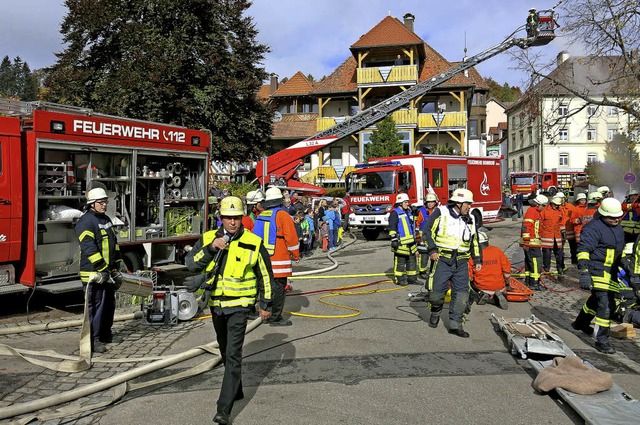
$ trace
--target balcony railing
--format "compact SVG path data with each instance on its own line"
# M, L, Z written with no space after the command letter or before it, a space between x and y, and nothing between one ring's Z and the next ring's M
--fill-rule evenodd
M442 116L439 128L453 129L465 129L467 125L467 116L466 112L445 112ZM420 113L418 116L418 127L421 129L434 128L438 128L438 125L433 113Z
M408 124L416 126L417 122L418 113L416 108L409 109L403 109L392 112L392 117L397 125L404 125Z
M418 77L417 65L403 65L401 66L387 66L381 67L359 68L357 70L357 85L395 85L411 83L416 84Z

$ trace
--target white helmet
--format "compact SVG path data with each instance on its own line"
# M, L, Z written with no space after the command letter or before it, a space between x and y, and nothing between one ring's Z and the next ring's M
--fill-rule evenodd
M558 191L555 196L560 198L563 199L565 198L565 196L564 192L560 191Z
M597 188L597 192L600 192L603 196L603 197L607 195L610 191L609 187L607 186L601 186Z
M623 214L621 202L614 198L604 198L598 210L598 211L602 216L607 217L615 217L613 218L621 217Z
M404 193L401 193L397 195L396 199L396 203L401 203L407 201L408 203L409 199L408 195Z
M639 193L637 189L630 189L627 194L627 196L631 196L636 195Z
M108 199L108 196L106 192L103 188L96 188L89 190L87 193L87 205L92 204L97 201L100 200L104 199Z
M561 206L563 202L562 198L558 196L556 196L551 199L551 203L558 206Z
M265 197L261 190L257 189L259 190L249 191L246 196L246 203L249 205L254 205L260 202L264 201Z
M465 203L463 202L473 203L473 194L470 190L462 188L459 188L454 190L449 200L458 203Z
M576 194L575 199L576 201L581 200L585 200L587 199L587 195L583 192Z
M272 187L268 189L267 190L265 194L265 200L268 201L283 199L283 195L280 189L276 187Z
M438 198L436 194L434 193L428 193L425 198L425 202L437 202L438 200Z
M589 193L588 198L589 199L593 199L597 201L601 201L603 198L603 194L598 191L594 192Z
M549 201L549 199L544 195L538 194L540 195L536 195L536 197L530 200L530 204L533 205L538 206L542 205L543 206L548 205Z
M483 243L488 243L489 240L488 235L486 232L482 231L478 231L478 243L482 244Z

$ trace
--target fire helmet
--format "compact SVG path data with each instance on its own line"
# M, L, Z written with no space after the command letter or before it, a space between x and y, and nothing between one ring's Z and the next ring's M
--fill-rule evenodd
M468 202L469 203L473 203L473 194L470 190L462 188L459 188L454 190L449 200L453 202L460 203Z
M408 195L404 193L401 193L397 195L396 199L396 203L401 203L407 201L408 203L409 199Z
M478 231L478 243L482 244L484 243L488 243L489 240L488 235L486 232L482 231Z
M437 202L438 200L438 198L436 194L434 193L428 193L425 198L425 202Z
M560 198L563 199L565 198L565 196L564 192L560 191L558 191L555 196Z
M601 203L600 207L598 208L598 212L605 217L611 217L615 218L623 216L622 204L617 199L613 198L605 198Z
M587 198L587 195L585 193L581 192L582 193L578 193L575 197L576 202L577 201L585 199L584 200L588 199Z
M596 201L601 201L603 198L603 196L601 192L597 191L595 192L590 193L588 198L589 200L589 197L593 197Z
M99 200L108 199L108 196L106 192L103 188L96 188L89 190L87 193L87 205L93 204L95 202Z
M280 189L276 187L272 187L268 189L267 190L265 194L265 200L268 201L279 200L283 199L283 195Z
M241 199L235 196L227 196L221 200L220 205L220 216L225 217L235 217L244 215L244 210L243 205Z
M558 196L556 196L551 199L551 203L558 206L561 206L563 201L562 202L562 198Z
M530 204L536 206L545 206L549 204L549 199L544 195L538 194L540 195L536 195L536 197L530 200Z
M607 195L610 191L609 187L607 186L601 186L597 188L597 192L600 192L603 196L603 197Z
M252 191L249 191L246 196L246 201L248 205L254 205L260 202L264 201L265 197L263 193L260 189Z

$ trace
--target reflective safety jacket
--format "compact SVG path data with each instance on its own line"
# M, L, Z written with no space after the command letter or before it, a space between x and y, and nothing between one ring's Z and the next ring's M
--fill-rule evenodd
M587 207L587 204L580 204L575 206L575 211L572 215L571 220L571 226L573 234L573 238L579 243L579 236L581 232L583 226L580 218L584 213ZM567 226L567 237L569 240L569 226Z
M573 229L579 229L576 232L576 242L579 243L581 239L581 234L582 230L586 224L592 221L594 215L597 211L598 207L597 205L588 205L585 209L581 210L579 215L576 219L577 222Z
M578 212L577 206L570 203L566 203L560 207L563 212L563 216L565 221L566 239L569 240L575 240L575 232L574 227L573 220Z
M274 277L279 278L292 276L292 259L298 261L300 257L298 236L293 219L287 211L279 207L275 207L263 211L257 218L254 224L253 233L262 238L264 244L271 257L271 264L273 268Z
M617 279L620 262L625 243L624 236L624 231L620 225L612 226L608 225L600 214L596 214L591 222L584 226L581 235L581 240L577 248L578 269L582 271L587 269L591 276L594 289L607 290L618 292Z
M400 207L396 207L389 215L389 235L393 238L398 237L399 241L399 247L394 252L401 255L409 255L417 253L417 247L415 235L415 229L413 220L413 216L410 210L405 210Z
M424 230L424 226L428 217L432 214L434 209L429 209L425 207L427 206L422 206L418 208L418 215L416 219L416 228L419 233L420 231L421 237Z
M482 267L479 271L475 269L473 259L469 259L469 277L477 289L492 293L498 290L505 288L505 279L509 279L511 275L511 264L509 260L501 249L493 245L489 245L482 249Z
M226 309L252 306L259 300L261 309L268 309L272 296L272 274L269 256L263 244L262 239L241 227L231 239L225 251L220 254L219 265L215 261L219 250L212 248L211 244L217 237L221 237L225 233L222 228L205 232L186 257L185 263L190 271L206 274L206 280L208 284L213 285L217 273L218 278L209 300L210 306Z
M427 251L429 255L437 251L440 256L447 258L467 259L472 257L475 264L482 264L482 256L481 249L478 243L477 238L475 219L473 215L466 216L462 216L457 213L453 207L447 206L440 206L434 210L425 223L425 243L427 246Z
M524 216L521 231L520 246L535 247L533 248L540 247L541 243L539 231L541 215L537 207L533 206L528 208Z
M562 247L562 238L561 233L565 228L565 218L560 207L555 208L550 205L540 212L540 221L539 232L542 248L554 248L554 243L557 248Z
M122 259L111 219L105 214L100 214L92 210L88 210L80 218L76 224L75 229L75 233L79 241L81 250L80 263L80 278L83 283L87 283L93 273L109 271L116 269L120 271Z

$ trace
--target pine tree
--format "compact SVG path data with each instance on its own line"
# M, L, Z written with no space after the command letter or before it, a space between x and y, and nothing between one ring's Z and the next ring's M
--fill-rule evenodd
M22 61L21 57L16 57L12 63L7 55L5 56L0 64L0 97L9 97L21 100L29 101L36 100L38 96L38 84L37 80L31 71L27 63Z
M260 65L269 47L256 41L257 31L251 18L244 15L252 2L245 0L140 0L96 2L92 0L65 0L69 11L60 28L68 48L59 54L57 62L49 69L45 80L47 100L90 108L105 113L211 130L213 158L219 160L258 158L271 135L271 112L266 105L258 102L256 95L267 75Z
M376 124L376 130L373 131L371 137L371 143L365 145L365 160L371 158L403 155L403 147L396 129L395 122L391 116L389 115Z

